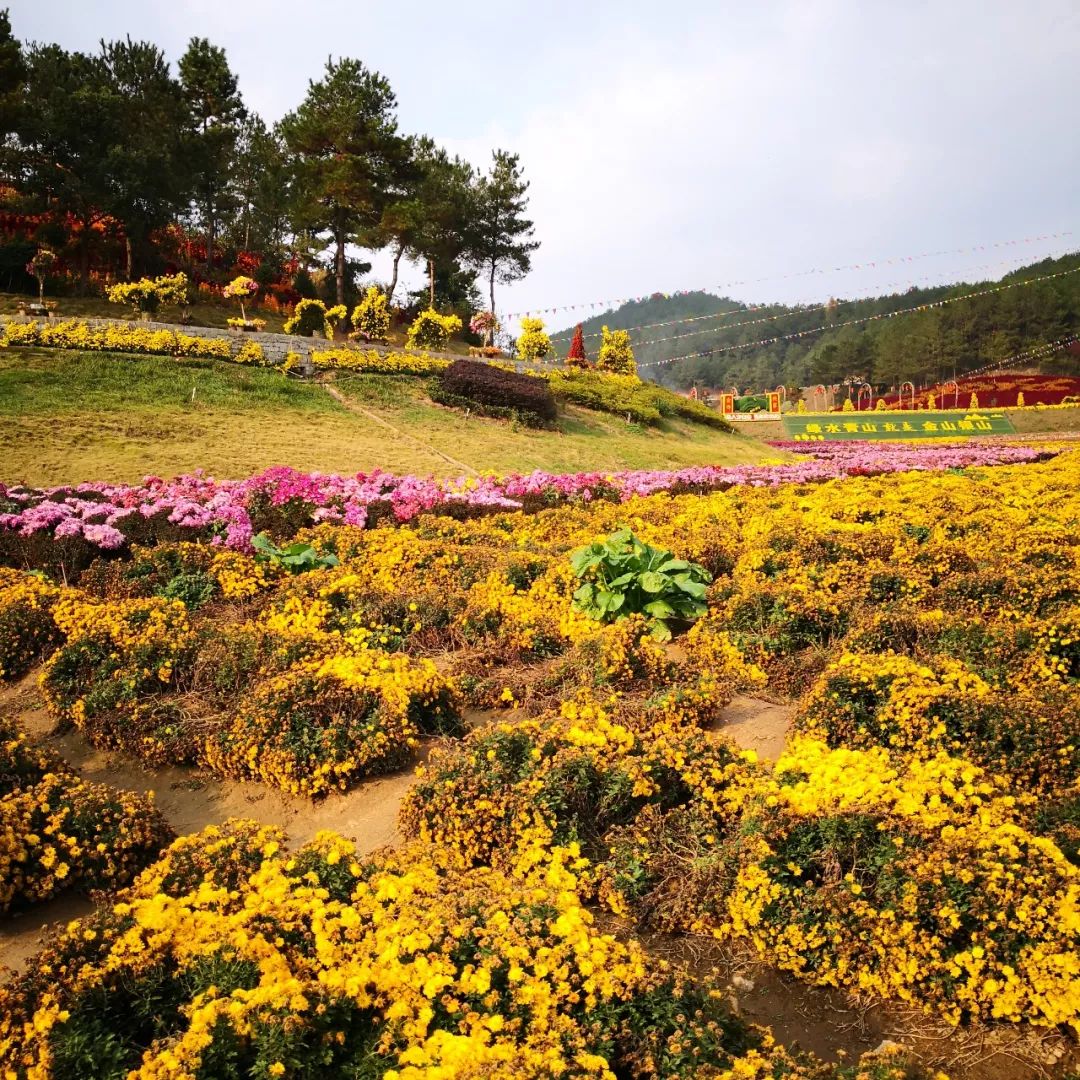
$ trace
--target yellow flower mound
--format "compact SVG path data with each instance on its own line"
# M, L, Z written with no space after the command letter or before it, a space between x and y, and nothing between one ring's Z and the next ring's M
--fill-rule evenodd
M0 913L51 898L69 888L112 888L127 884L146 863L153 858L172 834L150 798L82 781L56 756L30 746L25 733L12 722L0 719Z
M647 962L639 946L600 932L579 897L574 848L526 853L512 872L439 869L423 846L361 859L352 844L328 832L292 855L282 848L280 832L234 821L177 841L110 909L70 925L21 980L0 992L0 1063L40 1080L54 1076L80 1040L92 1047L106 1035L113 1050L126 1055L130 1077L179 1080L214 1071L222 1062L259 1063L268 1075L350 1075L377 1062L379 1075L392 1078L510 1076L614 1079L616 1065L643 1078L680 1074L719 1078L822 1077L823 1072L797 1063L762 1034L723 1014L706 992L688 997L660 960ZM149 1035L128 1002L152 991L162 1005Z
M1017 822L1015 802L970 763L942 755L926 760L894 761L886 751L831 750L816 740L799 739L777 762L775 779L763 784L747 815L756 825L727 905L727 920L713 929L717 935L744 938L775 963L818 983L848 987L933 1008L958 1023L962 1016L1080 1027L1080 872L1051 841L1031 834Z
M16 570L0 567L0 681L13 679L22 675L60 640L61 635L52 614L53 607L64 591L41 578Z
M299 662L284 672L258 685L223 729L205 738L201 753L206 764L227 776L259 779L293 794L322 795L372 773L390 771L408 761L423 735L455 730L458 723L457 698L451 682L439 674L433 662L372 650L361 650L354 654L338 654Z

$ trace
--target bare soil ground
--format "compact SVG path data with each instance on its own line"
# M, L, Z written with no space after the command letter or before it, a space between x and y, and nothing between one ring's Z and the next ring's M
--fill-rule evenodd
M722 736L730 739L743 749L755 750L761 760L775 761L784 750L794 706L771 702L760 698L739 695L724 709L719 723L706 733L712 737Z

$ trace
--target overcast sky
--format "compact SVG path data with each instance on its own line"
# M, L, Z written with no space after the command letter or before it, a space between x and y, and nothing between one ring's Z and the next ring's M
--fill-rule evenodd
M520 153L530 188L540 247L529 278L496 294L501 310L517 311L741 282L722 291L743 300L811 301L956 278L997 277L1010 266L1080 247L1080 143L1075 120L1080 88L1080 4L1075 0L902 0L823 0L651 3L614 0L536 3L495 2L268 0L243 5L214 0L10 0L13 28L18 37L90 51L103 36L154 40L174 63L193 34L225 46L248 105L272 122L297 104L330 53L357 57L389 78L398 95L401 129L426 133L481 166L496 146ZM843 273L782 276L809 270L1065 232L1073 236ZM547 315L550 326L563 326L581 315Z

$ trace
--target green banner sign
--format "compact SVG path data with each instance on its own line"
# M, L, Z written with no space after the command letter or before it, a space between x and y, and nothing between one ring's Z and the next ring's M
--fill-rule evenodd
M999 410L975 410L965 412L900 412L868 411L860 413L837 413L826 416L801 414L786 414L782 420L787 434L795 441L919 439L931 438L954 439L993 434L1014 434L1015 430L1009 418Z

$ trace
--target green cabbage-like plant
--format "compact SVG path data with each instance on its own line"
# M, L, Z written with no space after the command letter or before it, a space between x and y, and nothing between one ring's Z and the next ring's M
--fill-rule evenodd
M311 570L331 568L340 564L338 558L331 553L321 553L309 543L296 542L284 548L280 548L272 542L266 533L258 533L252 540L255 561L282 568L292 574L300 574Z
M673 624L693 622L706 613L706 586L712 579L708 571L698 564L674 557L670 551L653 547L636 538L629 529L623 528L600 541L574 551L571 556L571 567L583 583L574 593L573 607L600 622L612 622L639 612L647 617L654 636L661 640L671 640Z

